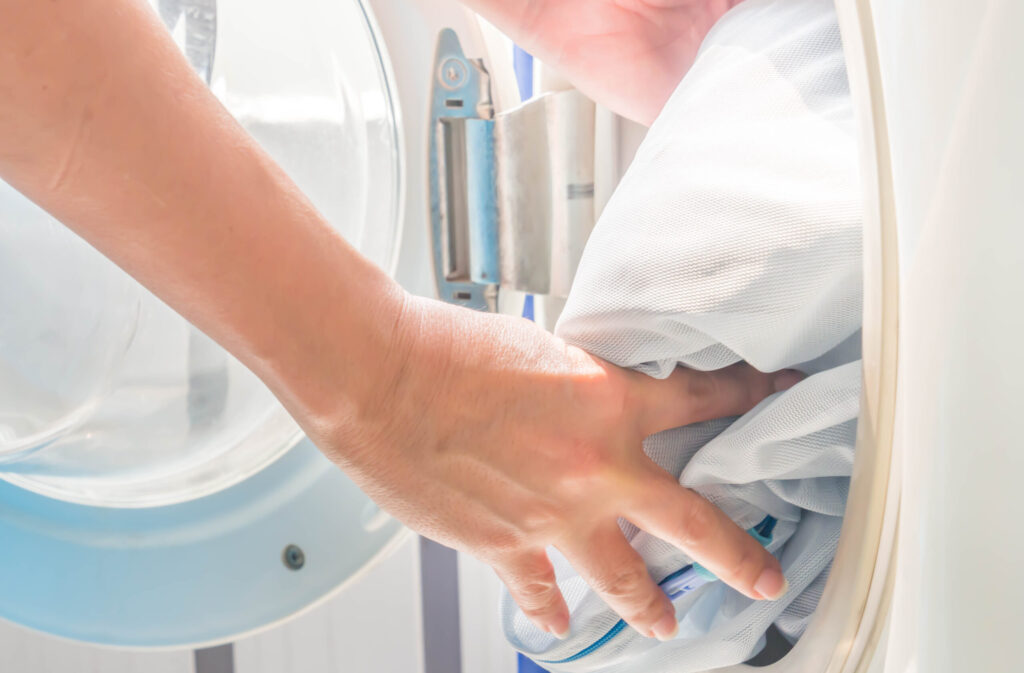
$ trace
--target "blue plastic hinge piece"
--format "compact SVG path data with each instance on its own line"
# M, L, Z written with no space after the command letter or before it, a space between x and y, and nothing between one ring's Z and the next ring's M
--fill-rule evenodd
M499 283L499 263L495 152L494 147L494 120L466 119L466 126L467 207L468 223L470 280L474 283L485 285Z
M441 300L480 310L496 310L497 286L499 278L498 234L494 139L494 114L488 73L480 60L466 58L455 32L446 28L439 34L434 63L430 111L429 167L430 221L435 278Z

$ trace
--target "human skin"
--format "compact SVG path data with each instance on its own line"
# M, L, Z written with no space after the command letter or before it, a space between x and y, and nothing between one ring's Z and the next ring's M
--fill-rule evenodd
M477 10L524 48L558 70L584 93L621 115L647 125L653 121L695 59L699 46L714 23L741 0L464 0L465 4Z
M668 639L677 629L673 609L617 526L621 516L683 549L729 584L752 598L777 598L786 586L776 560L717 509L679 484L644 455L641 440L654 432L706 419L743 413L763 398L798 381L796 373L762 374L743 364L710 374L679 369L664 382L614 367L520 319L479 313L411 296L345 242L197 78L149 7L139 0L0 0L0 176L70 227L239 358L269 386L321 450L389 512L423 535L475 555L494 567L524 611L542 628L562 637L569 631L569 617L544 549L557 547L609 604L641 634ZM476 3L501 23L510 23L497 2ZM660 94L634 116L646 118Z

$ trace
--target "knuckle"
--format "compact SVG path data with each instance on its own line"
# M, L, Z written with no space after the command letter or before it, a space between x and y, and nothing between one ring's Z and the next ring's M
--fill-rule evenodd
M744 408L753 408L763 399L774 392L773 378L760 372L751 366L744 364L737 383Z
M691 399L698 402L712 399L716 396L719 387L717 378L711 372L695 371L688 377L687 384L687 392Z
M562 517L559 508L552 504L546 503L537 503L528 507L520 516L519 526L526 537L530 538L541 537L555 529Z
M560 600L560 596L555 585L539 582L529 582L511 589L518 605L527 616L536 617L548 614L556 609Z
M578 475L585 475L599 473L604 470L608 462L608 455L604 448L594 441L580 440L573 443L570 449L571 465L569 472Z
M751 549L749 545L744 545L735 558L721 574L725 580L732 584L738 583L751 586L756 580L763 565L761 553Z
M629 395L628 380L630 375L615 368L597 365L588 368L586 372L578 374L573 381L573 389L572 396L586 408L593 409L598 417L613 421L621 417L628 405Z
M598 579L594 588L600 592L614 599L623 599L632 597L642 590L646 583L651 580L646 569L637 565L631 565L617 570L606 577Z
M634 609L622 615L627 622L635 627L640 627L646 629L654 625L662 618L665 613L664 603L666 599L662 596L652 595Z
M674 542L687 551L692 551L704 547L715 533L716 518L711 509L711 505L699 497L694 497L686 508L683 516L679 518L674 533Z
M483 542L484 549L480 553L485 554L489 557L494 558L506 557L515 554L522 547L523 543L522 535L518 531L502 529L491 531L485 535Z
M529 582L535 582L553 584L554 579L553 572L545 552L533 549L527 550L521 549L504 556L500 565L503 578L517 585L522 585Z
M518 584L516 588L517 594L526 599L535 599L548 597L554 587L554 583L550 581L532 579Z
M561 493L568 495L578 495L592 492L596 485L601 482L612 469L612 460L610 455L603 445L593 441L580 440L571 443L565 454L566 462L562 473L561 484Z
M531 619L537 619L542 618L554 612L557 606L552 602L541 607L533 607L525 606L521 603L517 603L524 614Z
M515 600L526 615L535 616L546 614L557 608L561 596L553 570L544 552L528 552L520 554L503 567L495 567L499 575L506 584Z

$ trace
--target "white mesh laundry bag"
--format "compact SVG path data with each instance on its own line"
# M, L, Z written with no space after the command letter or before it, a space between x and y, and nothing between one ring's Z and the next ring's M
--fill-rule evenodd
M667 431L647 439L645 449L652 458L749 529L772 517L776 522L767 548L778 556L792 588L780 601L752 601L719 582L711 582L675 601L681 634L668 644L648 639L627 628L554 549L549 550L571 612L571 637L561 642L533 626L506 594L502 608L506 635L512 644L551 671L614 671L618 673L686 673L742 662L757 652L771 623L793 642L801 635L819 599L837 543L851 472L860 387L861 257L861 199L854 124L838 28L831 0L748 0L727 12L706 38L697 59L653 126L590 239L556 334L615 364L664 378L678 365L711 371L744 360L766 372L795 366L810 376L792 388L767 399L746 415ZM624 522L623 528L659 583L692 563L680 550Z

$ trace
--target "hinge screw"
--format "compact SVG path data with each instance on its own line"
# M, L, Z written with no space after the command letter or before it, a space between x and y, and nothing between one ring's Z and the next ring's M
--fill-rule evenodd
M460 59L454 58L448 58L442 64L440 69L441 83L445 88L452 89L457 89L463 85L467 77L467 72L466 65Z

